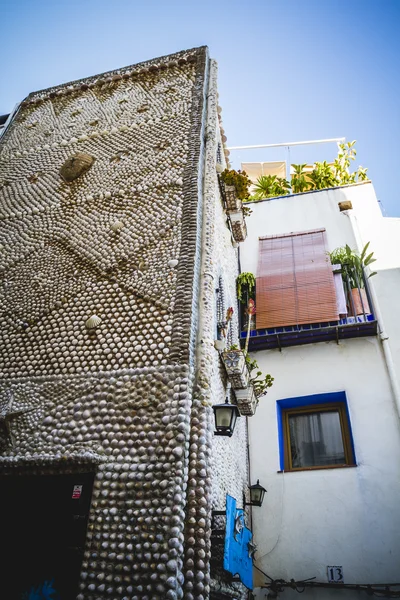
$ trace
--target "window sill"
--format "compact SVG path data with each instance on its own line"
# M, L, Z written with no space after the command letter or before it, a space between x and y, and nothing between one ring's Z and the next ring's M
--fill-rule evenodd
M305 471L329 470L336 469L342 469L355 468L359 465L355 464L353 465L333 465L325 466L311 467L307 467L289 470L281 470L277 471L278 474L289 473L293 473Z

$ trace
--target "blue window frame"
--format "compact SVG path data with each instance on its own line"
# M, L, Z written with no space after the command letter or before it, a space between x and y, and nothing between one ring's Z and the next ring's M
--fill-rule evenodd
M340 467L356 465L354 446L347 400L345 391L311 395L284 399L277 401L277 412L279 443L280 465L281 471L293 471L297 470ZM323 437L324 428L327 430L329 440Z

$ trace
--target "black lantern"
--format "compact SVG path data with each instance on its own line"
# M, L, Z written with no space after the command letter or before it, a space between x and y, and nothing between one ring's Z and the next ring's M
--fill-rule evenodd
M233 433L235 426L237 418L240 414L237 406L229 403L228 398L226 398L225 404L219 404L212 407L214 412L216 432L215 430L214 435L219 435L231 437Z
M264 496L267 490L259 484L259 480L257 480L257 484L250 486L249 485L250 497L250 502L245 504L253 506L257 506L261 507L262 504L264 499Z

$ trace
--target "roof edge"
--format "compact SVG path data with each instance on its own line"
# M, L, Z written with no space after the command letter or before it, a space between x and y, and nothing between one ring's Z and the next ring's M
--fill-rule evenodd
M99 80L110 77L121 76L125 74L129 71L135 72L142 71L151 67L156 68L165 68L172 65L168 64L182 59L186 62L190 59L196 58L201 55L204 50L209 50L207 45L201 46L158 57L98 74L67 82L32 92L24 99L24 102L29 102L33 100L44 100L43 96L52 93L56 94L66 88L71 87L76 87L86 83L99 83Z
M351 187L355 187L364 185L368 184L372 184L372 180L365 180L367 181L353 183L340 186L337 186L320 189L311 190L294 194L290 194L279 196L267 198L260 200L245 201L245 204L255 204L272 201L273 200L284 199L299 196L304 196L304 195L317 193L335 190L338 190Z

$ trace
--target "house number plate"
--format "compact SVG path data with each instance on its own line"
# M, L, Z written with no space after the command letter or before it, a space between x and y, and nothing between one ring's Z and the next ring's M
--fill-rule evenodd
M343 568L342 566L327 566L327 570L328 580L329 583L344 583Z

